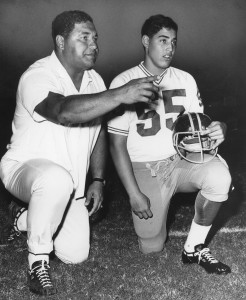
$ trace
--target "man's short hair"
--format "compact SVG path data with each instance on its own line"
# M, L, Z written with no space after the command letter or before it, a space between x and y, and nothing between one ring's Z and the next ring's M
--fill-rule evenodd
M163 16L165 15L157 14L159 15L154 15L148 18L144 23L141 30L141 36L146 35L151 38L152 37L163 28L170 29L168 30L173 29L177 34L178 29L178 25L169 17Z
M82 11L76 10L72 11L65 11L60 14L56 16L52 23L52 36L54 44L56 47L56 42L55 40L57 35L61 35L65 38L67 38L71 32L73 30L76 23L84 23L88 21L93 23L93 19L86 13Z

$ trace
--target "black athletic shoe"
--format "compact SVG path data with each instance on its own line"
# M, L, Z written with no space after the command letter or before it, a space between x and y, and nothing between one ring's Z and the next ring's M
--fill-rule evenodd
M200 244L195 247L195 252L190 253L183 250L182 255L182 259L183 263L187 264L196 263L202 266L208 273L223 274L227 274L231 272L231 271L230 267L224 264L213 257L211 253L209 248L207 248L205 244Z
M50 267L48 263L44 260L39 260L41 261L37 261L32 264L32 269L28 271L29 287L30 291L31 291L36 294L41 295L47 296L52 295L57 293L57 289L54 286L51 279L50 271Z
M22 243L27 240L26 239L26 235L18 229L17 222L22 213L27 210L25 207L20 206L16 203L12 200L8 208L9 212L10 222L4 226L0 232L0 244L1 246L5 246L13 244L18 244Z

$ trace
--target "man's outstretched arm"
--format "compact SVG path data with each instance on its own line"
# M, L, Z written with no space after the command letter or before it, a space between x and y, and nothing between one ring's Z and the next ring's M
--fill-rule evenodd
M120 87L115 89L111 89L103 92L91 94L87 94L71 95L66 97L62 95L54 93L50 93L44 100L35 107L35 111L42 116L52 122L65 125L83 123L87 122L104 115L118 106L123 103L128 104L132 104L138 102L149 102L154 98L154 94L158 92L158 88L153 83L153 81L158 79L158 76L153 76L149 77L145 77L140 79L135 79Z

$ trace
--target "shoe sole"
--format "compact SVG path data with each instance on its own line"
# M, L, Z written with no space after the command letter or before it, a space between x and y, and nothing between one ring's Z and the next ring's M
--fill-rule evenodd
M206 270L203 266L195 262L192 262L188 260L184 259L184 260L182 259L183 264L189 265L192 264L196 264L201 267L209 274L225 275L230 274L231 272L231 270L226 271L222 272L210 271Z

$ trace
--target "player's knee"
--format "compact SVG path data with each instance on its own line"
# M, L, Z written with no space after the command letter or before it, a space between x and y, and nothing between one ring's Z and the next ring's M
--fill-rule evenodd
M150 238L142 238L138 237L139 248L142 253L147 254L156 252L160 252L163 250L166 239L166 235L160 234L160 235Z
M146 254L154 252L158 252L162 251L165 242L167 237L167 232L166 228L165 223L161 224L162 223L156 224L155 225L157 226L148 226L150 227L143 226L139 226L142 224L136 223L134 225L136 233L138 237L139 248L142 253Z
M206 171L204 183L204 189L208 191L212 191L216 194L227 194L230 188L231 184L231 176L229 171L228 168L221 163L222 164L214 164L216 165L211 164L209 168L206 169Z
M89 251L89 244L87 245L83 245L80 247L75 248L71 249L64 249L61 251L57 251L55 252L57 257L62 261L67 264L78 264L83 262L88 259Z

